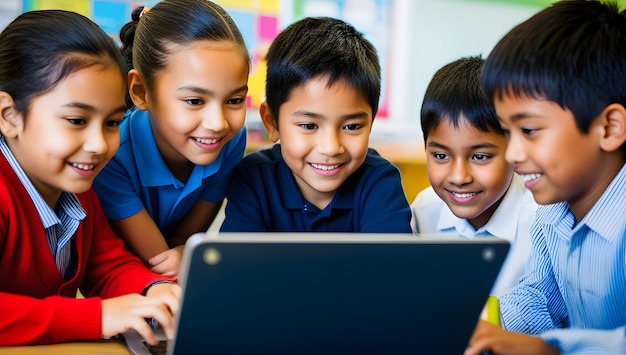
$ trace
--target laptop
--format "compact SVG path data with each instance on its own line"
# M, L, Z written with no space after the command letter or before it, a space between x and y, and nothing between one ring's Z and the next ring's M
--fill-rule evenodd
M203 233L194 235L186 243L179 281L183 289L180 310L175 320L176 336L167 343L167 354L252 353L282 354L287 353L382 353L459 354L463 353L509 249L509 244L505 239L487 237L470 239L453 236L423 236L388 234L316 234L308 233L220 234L212 236ZM139 353L144 341L136 335L125 337L130 352Z

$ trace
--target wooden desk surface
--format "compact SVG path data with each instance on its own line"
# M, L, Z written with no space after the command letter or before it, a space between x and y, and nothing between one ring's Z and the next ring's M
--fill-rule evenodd
M48 355L69 355L76 354L87 355L91 354L106 355L130 355L122 339L117 339L115 340L96 342L78 342L49 345L28 346L10 347L0 347L0 355L27 355L34 354L39 355L43 354Z

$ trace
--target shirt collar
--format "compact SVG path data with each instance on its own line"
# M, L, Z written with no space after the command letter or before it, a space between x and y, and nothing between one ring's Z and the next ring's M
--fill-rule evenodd
M454 215L450 208L442 208L440 214L437 229L441 231L449 231L453 230L465 237L472 238L481 235L487 235L494 236L505 239L511 242L515 241L518 221L522 204L523 196L526 190L520 177L516 174L514 174L510 185L504 197L495 212L487 223L482 227L477 230L465 219L460 218Z
M624 201L626 201L626 164L624 164L618 173L598 200L576 228L580 228L581 223L585 225L608 240L614 242L622 238L626 227L626 221L624 211Z
M152 130L148 112L135 109L127 114L125 121L128 121L128 144L132 144L132 149L133 159L137 167L139 178L142 186L164 186L171 185L177 188L181 188L186 185L200 185L203 178L213 175L220 169L224 155L220 152L214 161L206 165L195 165L187 183L183 183L177 179L164 162L155 140Z
M624 202L626 199L626 164L624 164L618 173L598 200L587 214L578 224L574 226L575 220L574 215L567 202L564 201L549 205L540 206L537 213L537 223L554 226L555 229L564 230L570 230L572 235L582 228L586 227L593 230L601 237L611 242L616 242L623 237L624 230L626 230L626 220L624 217Z
M0 150L7 160L20 181L26 190L34 205L42 222L44 229L47 229L54 225L61 223L60 219L52 208L50 208L41 195L36 189L15 157L9 148L4 138L0 136ZM67 192L62 192L58 204L58 208L66 213L69 217L77 220L81 220L85 218L86 214L75 194Z

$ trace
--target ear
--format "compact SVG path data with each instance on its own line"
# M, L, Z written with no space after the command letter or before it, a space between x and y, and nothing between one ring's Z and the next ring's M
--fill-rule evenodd
M146 87L139 73L136 69L131 69L128 73L128 79L129 93L132 100L136 107L145 112L149 107L148 102L148 92Z
M23 121L21 113L15 108L14 100L11 95L4 91L0 91L0 133L4 136L10 138L16 137L19 133L21 129Z
M262 102L259 108L260 115L264 126L270 140L274 143L279 140L280 136L278 128L277 123L268 106L266 102Z
M600 148L605 151L610 152L619 150L626 140L626 110L623 105L615 103L607 106L601 115L602 117L601 123L602 135L600 138Z

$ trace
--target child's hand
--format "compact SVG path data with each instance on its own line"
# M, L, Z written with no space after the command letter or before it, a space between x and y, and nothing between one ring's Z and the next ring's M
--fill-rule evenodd
M146 297L153 299L165 304L169 309L172 314L176 314L179 309L181 293L181 287L177 284L167 282L169 283L160 283L150 286L146 293Z
M158 254L147 261L151 267L151 271L170 277L177 277L179 270L182 258L183 250L184 246L180 245Z
M470 340L470 344L463 355L479 355L486 351L492 355L556 355L561 353L558 350L546 344L541 338L524 334L507 331L488 322L483 320L479 320L478 324Z
M152 329L146 319L153 318L162 326L165 333L168 338L172 338L174 334L173 325L174 314L171 307L158 297L147 297L137 294L131 294L103 300L102 301L102 337L106 339L133 329L143 337L146 342L152 345L156 345L158 341ZM150 287L162 286L161 284ZM169 284L173 287L178 285ZM175 310L178 310L177 304Z

